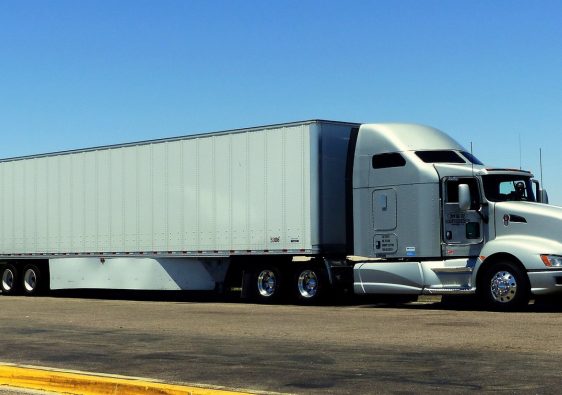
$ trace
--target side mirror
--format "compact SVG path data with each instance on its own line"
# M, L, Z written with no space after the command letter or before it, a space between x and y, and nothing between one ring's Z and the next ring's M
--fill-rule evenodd
M531 181L535 184L536 192L536 198L537 202L547 204L549 203L548 194L546 190L541 188L539 181L535 180Z
M459 206L460 210L462 211L466 211L470 209L471 205L471 199L469 186L466 184L461 184L458 186Z

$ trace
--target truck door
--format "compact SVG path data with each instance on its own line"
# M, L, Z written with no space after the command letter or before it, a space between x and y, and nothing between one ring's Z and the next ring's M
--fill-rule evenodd
M465 178L447 177L443 179L442 188L443 222L443 248L442 253L444 257L462 257L477 256L482 248L483 244L483 221L478 211L481 205L481 195L476 178ZM468 184L471 196L471 205L470 209L466 211L462 211L459 206L458 186L461 184Z

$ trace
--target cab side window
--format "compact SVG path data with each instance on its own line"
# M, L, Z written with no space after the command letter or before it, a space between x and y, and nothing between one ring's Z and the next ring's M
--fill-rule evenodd
M447 179L444 185L443 197L444 203L444 237L448 244L452 245L457 243L461 245L480 243L482 241L481 228L481 216L476 211L480 209L480 193L477 182L475 178L468 177L466 178L455 178ZM459 196L458 189L461 184L468 185L471 198L471 203L469 211L461 211L459 205Z
M377 154L372 157L372 165L373 169L379 169L395 167L402 167L406 165L406 162L403 156L399 153L386 153L382 154Z
M476 180L473 178L459 178L461 179L448 180L446 183L446 188L445 195L446 203L459 203L458 186L461 184L466 184L469 186L471 197L471 210L478 210L480 203L478 186Z

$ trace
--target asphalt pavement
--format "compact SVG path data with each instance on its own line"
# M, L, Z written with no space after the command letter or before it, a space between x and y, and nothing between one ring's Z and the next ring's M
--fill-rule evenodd
M142 297L132 300L98 299L82 297L43 297L33 298L0 296L0 310L3 316L0 341L0 362L151 378L171 383L219 386L231 389L304 394L342 394L455 392L558 393L562 384L560 362L562 355L562 311L559 304L529 306L527 311L516 313L483 312L464 307L446 307L438 303L415 304L401 307L368 304L314 307L229 303L183 298Z

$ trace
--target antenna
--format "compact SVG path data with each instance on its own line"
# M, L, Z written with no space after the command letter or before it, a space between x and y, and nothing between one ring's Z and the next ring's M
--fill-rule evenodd
M474 160L473 147L473 143L471 140L470 145L470 152L472 157L470 163L471 161L472 175L474 178Z
M520 164L519 168L521 171L522 167L522 158L521 141L521 135L520 132L518 136L519 138L519 163L520 161L519 166Z
M543 178L543 174L542 157L542 148L539 148L539 153L540 171L540 182L543 189L544 189Z

